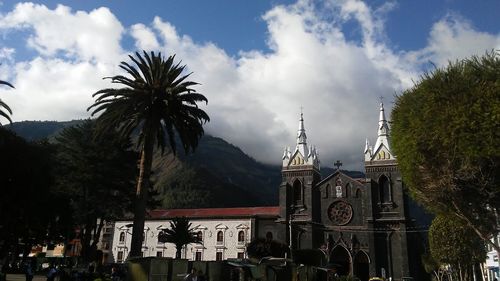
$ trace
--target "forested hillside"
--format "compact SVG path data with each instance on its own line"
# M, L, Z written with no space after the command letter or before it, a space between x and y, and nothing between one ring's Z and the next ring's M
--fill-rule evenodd
M246 155L242 150L220 138L206 135L201 138L198 148L193 154L185 155L182 149L178 149L178 153L176 157L167 149L163 155L158 151L156 152L153 167L153 184L159 194L159 198L164 208L229 207L244 206L278 205L278 191L281 180L281 167L261 163ZM67 122L45 121L25 121L6 126L28 140L39 140L43 138L48 138L50 142L63 128L76 124L81 121L76 120ZM353 177L364 177L363 173L355 171L343 171ZM323 167L321 172L324 177L333 172L331 168ZM279 162L279 154L276 161Z

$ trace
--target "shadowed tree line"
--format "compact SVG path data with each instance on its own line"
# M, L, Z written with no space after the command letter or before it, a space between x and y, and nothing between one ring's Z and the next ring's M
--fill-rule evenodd
M67 242L74 238L80 239L82 246L81 257L84 262L95 260L97 245L104 222L120 218L132 210L133 188L136 172L136 152L130 150L130 142L118 138L113 130L106 134L106 141L96 139L92 136L96 122L88 120L79 125L64 129L53 144L46 141L28 142L0 126L0 153L2 157L0 172L0 184L3 194L0 200L0 257L5 257L10 254L11 258L15 258L21 253L27 254L33 245L42 244L52 245L58 243Z
M0 153L2 161L0 161L0 184L2 195L0 199L0 262L9 256L14 257L21 253L28 254L32 245L44 243L48 245L63 241L69 230L70 219L68 211L68 200L51 191L54 185L54 146L45 142L30 143L0 126Z

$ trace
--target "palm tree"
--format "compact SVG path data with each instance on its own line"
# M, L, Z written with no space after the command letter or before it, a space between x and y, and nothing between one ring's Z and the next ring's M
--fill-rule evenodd
M177 217L172 219L170 223L170 229L162 229L158 237L158 241L164 243L171 243L175 245L176 249L176 258L181 258L181 251L184 245L187 245L193 243L201 243L202 239L194 232L188 219L184 217Z
M12 111L9 106L0 99L0 116L2 116L7 119L11 124L12 122L12 121L10 117L7 113L7 112L11 115L12 115ZM0 80L0 85L6 85L12 88L14 88L15 87L11 84L5 81ZM3 108L8 112L3 111L2 108ZM0 124L1 126L1 122Z
M97 135L115 128L124 137L129 137L135 132L139 132L138 145L140 152L139 174L136 191L133 231L130 256L135 257L141 256L141 250L145 217L153 154L155 143L163 151L168 142L173 153L176 154L176 135L178 136L186 153L194 150L204 132L202 125L209 121L209 117L202 109L198 108L197 102L208 102L207 98L190 87L199 83L184 80L191 74L181 75L186 67L179 64L174 64L174 56L170 56L165 60L160 53L151 52L151 56L143 50L143 56L137 52L135 57L129 56L135 66L130 65L126 62L121 62L120 66L129 77L118 75L111 77L106 77L113 83L120 84L124 87L103 89L93 94L97 101L86 110L93 110L92 115L102 113L97 119Z

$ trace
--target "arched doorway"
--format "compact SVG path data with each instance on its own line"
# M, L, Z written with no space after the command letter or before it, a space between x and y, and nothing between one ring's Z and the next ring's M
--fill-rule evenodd
M369 258L367 254L363 251L359 251L356 255L354 259L353 266L353 271L354 276L358 277L361 281L368 281L369 277Z
M341 246L336 246L332 251L330 254L330 262L337 270L337 274L340 276L349 275L351 272L351 257L347 249Z

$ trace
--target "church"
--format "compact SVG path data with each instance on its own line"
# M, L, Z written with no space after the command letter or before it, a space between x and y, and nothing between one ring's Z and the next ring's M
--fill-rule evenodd
M391 149L388 122L381 102L378 125L378 134L374 147L366 140L364 152L365 179L354 179L338 170L324 178L320 176L320 162L315 148L308 145L303 116L300 117L295 150L285 149L282 159L282 181L279 191L279 217L277 221L282 224L280 238L288 242L292 249L320 249L327 255L329 263L338 268L338 275L352 274L365 281L372 276L376 276L400 280L412 277L416 280L423 280L420 258L426 233L421 221L423 212L409 197L404 187L404 181L398 168L397 159Z
M300 118L295 149L286 148L282 157L282 182L279 187L279 206L230 208L153 210L149 212L144 229L145 237L142 250L143 256L175 257L175 247L161 242L158 236L174 217L187 217L202 242L198 244L189 244L183 249L182 258L197 261L224 260L234 258L247 258L246 245L256 237L269 237L287 244L292 250L312 249L323 252L329 267L336 268L338 275L353 275L365 281L374 276L402 280L428 280L421 265L421 256L426 235L425 214L408 196L404 188L404 182L398 168L396 157L391 149L388 122L381 102L379 115L377 140L372 147L367 140L364 152L365 178L352 178L338 169L323 179L320 173L320 162L316 148L308 146L303 114ZM114 221L107 241L103 236L101 244L110 246L101 247L108 262L123 262L129 253L132 225L130 220Z

